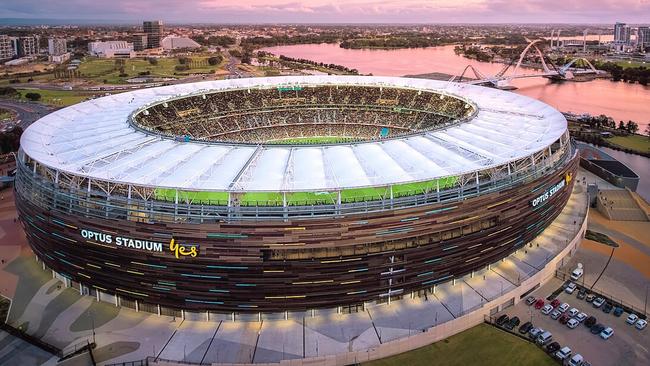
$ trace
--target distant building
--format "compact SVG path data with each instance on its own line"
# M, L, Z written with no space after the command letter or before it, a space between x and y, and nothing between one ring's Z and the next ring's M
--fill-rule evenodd
M33 56L38 54L38 42L36 38L31 36L22 37L14 38L14 42L15 54L20 57L24 57Z
M181 49L194 49L199 48L202 46L188 37L168 36L163 38L161 42L161 46L166 50Z
M163 25L162 21L159 20L155 21L143 21L143 29L147 36L147 48L157 48L161 47L161 40L163 32Z
M48 54L52 56L59 56L64 54L67 53L67 46L66 39L60 38L52 38L48 39Z
M148 44L148 37L146 33L135 33L137 34L133 34L131 40L133 44L133 47L135 51L142 51L147 48Z
M650 27L646 26L643 26L638 28L637 35L637 45L640 49L641 51L645 51L645 49L650 48Z
M614 42L615 44L624 45L628 45L630 42L630 38L631 34L630 31L630 27L628 26L624 23L617 22L615 25L614 30Z
M15 55L14 51L14 47L13 47L11 38L9 36L5 35L0 35L0 60L4 60L11 59Z
M97 42L90 42L88 45L89 52L91 55L103 58L130 58L135 57L135 52L133 48L133 44L125 41L101 41Z

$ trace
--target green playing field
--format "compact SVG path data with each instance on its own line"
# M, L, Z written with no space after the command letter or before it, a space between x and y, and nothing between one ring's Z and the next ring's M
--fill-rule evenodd
M340 136L311 136L309 137L295 137L283 139L271 140L266 143L270 144L297 145L322 144L327 144L349 142L358 140L352 137Z
M438 189L442 190L453 187L457 181L457 177L447 177L434 180L415 183L398 184L392 187L394 198L422 194L428 192L434 192ZM311 205L336 204L339 195L335 192L297 192L286 194L287 205ZM346 189L341 191L341 201L345 203L378 200L390 197L390 189L386 187L373 187L369 188ZM228 192L215 192L201 191L197 192L187 191L178 191L178 201L202 204L228 205ZM242 206L283 206L283 195L279 192L247 192L236 196ZM176 202L176 189L157 188L155 192L155 199Z

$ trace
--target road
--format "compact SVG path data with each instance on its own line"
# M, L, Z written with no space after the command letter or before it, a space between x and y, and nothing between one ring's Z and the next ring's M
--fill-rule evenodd
M17 113L19 122L18 125L24 129L32 123L42 117L56 110L56 108L42 104L29 102L22 102L6 99L0 99L0 108L11 110Z

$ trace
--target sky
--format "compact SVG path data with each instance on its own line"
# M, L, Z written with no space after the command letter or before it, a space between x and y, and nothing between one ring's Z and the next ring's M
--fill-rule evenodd
M616 21L631 23L650 23L650 0L374 0L306 0L302 1L288 0L0 0L0 18L104 20L114 22L134 23L147 19L161 19L167 23L603 23L610 24Z

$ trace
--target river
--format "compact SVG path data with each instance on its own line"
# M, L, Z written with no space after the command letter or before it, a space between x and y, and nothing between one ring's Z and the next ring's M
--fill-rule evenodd
M454 75L460 74L466 65L472 65L486 75L493 75L503 68L503 64L471 60L454 53L454 46L446 46L412 49L384 50L361 50L340 48L337 44L309 44L271 47L262 50L278 55L336 64L358 69L360 73L377 75L398 76L422 74L436 72ZM585 82L552 82L544 78L517 79L512 83L519 88L514 92L541 100L561 111L596 115L603 114L613 117L616 121L623 120L633 120L640 124L640 133L650 121L650 87L601 79ZM606 152L625 163L641 177L638 189L640 195L650 202L650 159L605 148Z
M314 61L337 64L356 69L361 73L366 74L393 76L399 76L421 74L436 72L454 75L459 75L467 64L472 65L486 75L494 75L505 66L500 63L482 62L468 59L454 53L454 46L446 46L412 49L384 50L362 50L341 48L336 44L309 44L271 47L262 50L269 52L290 57L309 59ZM638 122L642 133L650 120L650 87L601 79L585 82L552 82L542 77L536 78L513 80L513 85L519 88L515 92L541 100L564 112L587 113L594 115L605 114L617 120L632 120Z

